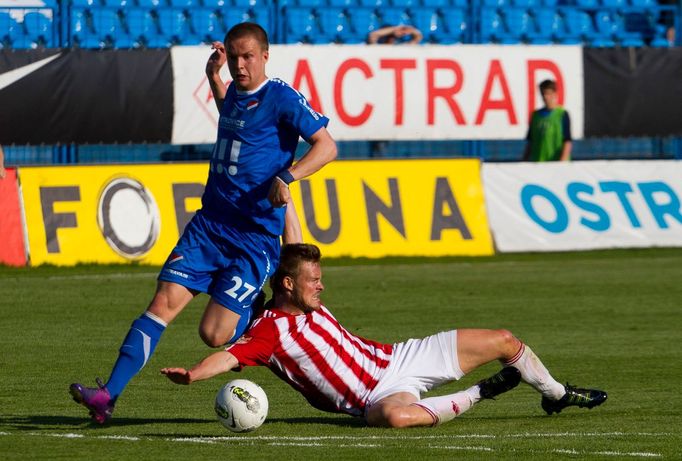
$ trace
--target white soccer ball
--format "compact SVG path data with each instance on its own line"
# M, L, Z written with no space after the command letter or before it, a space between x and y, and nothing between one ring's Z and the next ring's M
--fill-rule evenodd
M215 405L215 411L221 424L231 431L236 432L245 432L254 430L262 425L267 416L269 406L267 396L262 388L254 382L243 379L238 379L227 383L220 389L216 396Z

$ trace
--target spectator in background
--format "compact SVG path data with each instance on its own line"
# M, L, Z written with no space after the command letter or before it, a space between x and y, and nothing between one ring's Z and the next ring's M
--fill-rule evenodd
M0 146L0 179L4 179L6 175L6 173L4 165L4 154L1 144Z
M420 43L423 37L422 33L416 28L410 25L401 25L394 26L385 26L371 32L368 36L368 44L416 44Z
M546 161L569 161L571 156L572 143L570 127L570 119L567 111L558 104L558 98L556 82L552 80L544 80L539 86L545 106L538 110L534 111L531 118L523 160L539 162Z
M665 37L671 47L675 45L676 30L675 32L675 16L676 12L673 10L664 10L660 12L660 17L658 23L665 27ZM663 7L676 7L680 0L658 0L658 4Z

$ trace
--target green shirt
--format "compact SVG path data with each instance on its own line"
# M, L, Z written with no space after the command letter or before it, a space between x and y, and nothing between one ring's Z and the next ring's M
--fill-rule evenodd
M535 162L550 161L556 161L560 160L562 150L565 139L565 135L563 132L563 119L565 112L564 107L557 107L546 115L541 114L542 111L535 111L532 116L529 131L530 153L530 160Z

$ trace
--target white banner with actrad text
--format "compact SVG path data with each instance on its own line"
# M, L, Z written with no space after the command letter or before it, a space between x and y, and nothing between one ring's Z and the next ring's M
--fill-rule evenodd
M593 161L592 162L550 163L484 164L482 170L488 216L496 248L501 252L584 250L623 247L682 246L682 161Z
M282 78L307 97L312 107L330 118L329 130L337 140L524 139L530 114L543 104L537 87L544 78L556 80L559 87L559 100L571 116L573 138L583 137L583 71L582 48L577 46L418 45L384 46L345 45L275 45L270 47L267 76ZM204 71L211 50L208 46L172 47L174 82L174 117L172 143L177 144L211 143L215 141L218 114ZM229 83L229 74L224 66L222 76Z

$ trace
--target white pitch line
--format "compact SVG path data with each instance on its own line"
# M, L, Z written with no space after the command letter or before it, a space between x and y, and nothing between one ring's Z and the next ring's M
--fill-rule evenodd
M669 433L628 433L620 432L598 433L555 433L533 434L528 433L495 435L491 434L446 435L418 436L382 436L378 435L364 436L228 436L206 437L170 437L164 438L117 435L98 435L93 436L75 433L38 433L34 432L22 433L0 432L0 436L27 436L48 437L72 439L104 439L136 442L145 441L160 441L208 444L228 443L232 442L253 444L259 442L272 446L350 448L387 448L389 444L373 443L345 443L337 444L332 442L346 440L379 441L439 440L471 438L490 439L548 437L607 437L620 436L624 437L637 436L663 437L673 435ZM532 453L554 453L574 455L655 458L662 457L661 453L644 452L592 451L569 449L553 449L548 451L538 450L531 450ZM419 448L428 449L438 449L468 451L501 452L506 451L487 447L452 445L430 445Z

